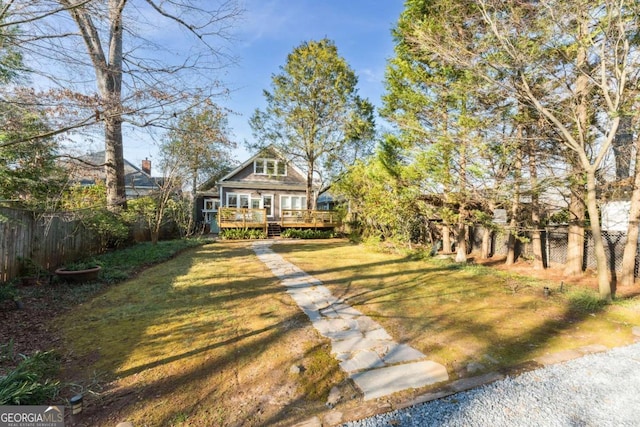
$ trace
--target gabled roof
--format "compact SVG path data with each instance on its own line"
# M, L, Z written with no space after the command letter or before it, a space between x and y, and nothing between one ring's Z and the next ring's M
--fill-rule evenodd
M105 151L91 153L80 157L76 160L71 160L66 162L68 168L71 172L72 179L83 185L89 185L106 179L106 174L104 169L105 157ZM156 188L161 182L163 178L154 178L124 158L125 186L135 188Z
M292 167L296 172L302 176L307 175L301 170L292 162L287 158L285 154L281 152L278 148L273 145L269 145L247 160L241 164L219 180L218 179L218 184L228 180L241 171L246 167L254 162L256 159L263 158L265 154L271 152L277 157L283 160L287 161L288 167Z

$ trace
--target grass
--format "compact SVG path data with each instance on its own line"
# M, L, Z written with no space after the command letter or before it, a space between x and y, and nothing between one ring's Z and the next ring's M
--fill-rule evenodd
M109 418L111 407L103 402L91 425L112 425L116 421L126 419L137 425L270 425L284 418L304 417L324 409L324 400L332 386L344 379L335 359L330 357L328 344L311 328L304 316L247 244L225 242L194 248L169 261L146 270L134 280L115 285L61 320L58 325L63 331L76 366L84 366L82 371L67 372L67 376L90 377L95 371L104 378L115 381L117 391L109 395L110 402L132 399L135 403L118 414L118 420ZM305 366L300 375L289 375L291 365Z
M623 302L609 306L603 305L592 291L578 288L560 292L560 284L511 274L479 265L460 265L448 261L379 253L353 244L324 242L320 244L275 245L274 249L303 269L327 284L334 294L380 323L398 340L410 344L446 367L453 378L469 375L465 368L472 362L480 363L488 370L511 371L545 354L596 344L612 347L633 342L631 326L640 324L639 303L627 308ZM551 295L545 299L543 288L550 287Z
M266 267L257 260L248 242L218 242L187 250L180 255L143 272L133 280L117 283L57 321L57 326L64 332L68 357L76 368L68 368L67 375L76 379L101 377L111 382L108 389L83 414L87 425L114 425L125 419L137 425L245 425L250 426L291 425L325 413L325 401L332 387L351 387L330 353L330 343L319 335ZM274 250L323 282L337 296L383 325L396 340L409 344L446 366L452 379L469 375L466 369L472 362L483 364L485 370L511 372L545 354L592 344L618 346L632 342L631 326L640 324L640 300L626 300L603 306L588 291L501 272L479 265L463 266L446 261L412 256L379 253L359 245L333 240L273 245ZM552 289L549 298L543 295L544 286ZM361 405L355 400L340 405Z

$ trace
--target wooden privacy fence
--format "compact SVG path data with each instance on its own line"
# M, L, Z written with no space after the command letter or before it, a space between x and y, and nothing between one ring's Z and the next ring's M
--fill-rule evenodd
M19 275L20 263L20 258L29 259L50 271L66 262L73 261L89 254L100 252L100 242L94 233L82 226L80 222L72 219L64 213L49 214L45 215L26 211L0 207L0 283L11 280Z

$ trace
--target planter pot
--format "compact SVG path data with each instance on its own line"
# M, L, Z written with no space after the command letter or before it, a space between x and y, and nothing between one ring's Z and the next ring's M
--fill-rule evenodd
M66 282L73 283L80 283L93 281L97 280L101 267L98 266L93 268L82 270L67 270L63 268L57 269L55 272L56 275Z

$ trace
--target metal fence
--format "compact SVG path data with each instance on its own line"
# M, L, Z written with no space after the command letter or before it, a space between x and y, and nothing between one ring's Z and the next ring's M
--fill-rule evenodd
M567 261L568 241L568 227L548 227L540 233L544 260L546 266L553 264L563 264ZM626 241L626 232L612 232L602 231L605 249L611 271L621 271L624 248ZM596 269L596 264L594 248L594 243L591 232L585 230L583 267ZM491 246L491 254L496 255L506 255L508 250L508 231L492 233ZM519 234L524 237L523 241L517 239L515 251L516 256L533 257L533 252L529 233L524 231ZM472 251L481 251L482 234L485 230L481 227L474 227L471 232ZM640 244L636 252L635 274L638 278L640 269Z

